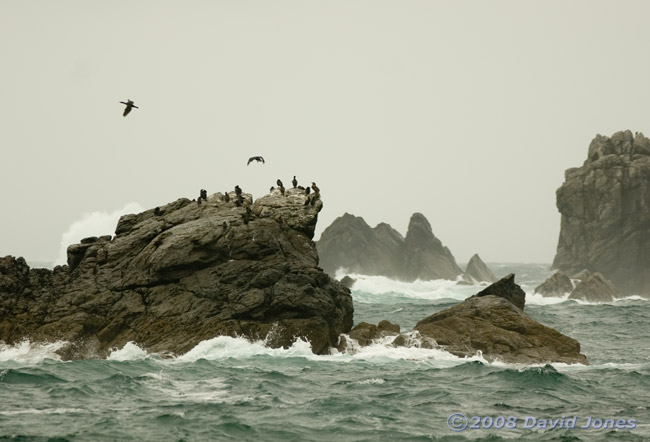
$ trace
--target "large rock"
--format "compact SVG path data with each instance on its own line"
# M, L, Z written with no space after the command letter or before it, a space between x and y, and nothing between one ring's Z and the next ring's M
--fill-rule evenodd
M413 214L405 237L387 224L382 223L372 228L361 218L346 213L334 221L322 234L317 244L321 265L325 271L332 275L341 267L350 273L359 273L369 275L379 275L401 280L410 281L416 280L449 279L453 280L463 273L450 252L433 233L430 224L422 214L418 213Z
M322 201L306 206L304 193L298 189L287 189L285 197L276 191L251 203L251 195L244 195L243 205L236 206L234 193L230 193L230 202L224 202L221 194L212 195L202 204L184 199L135 215L124 215L117 225L115 237L90 238L68 248L68 265L50 270L29 268L22 258L6 257L0 260L0 341L15 343L27 337L33 341L67 341L71 343L61 351L66 358L105 356L111 348L133 341L150 351L165 353L183 353L201 341L220 335L243 336L255 339L266 339L269 346L288 346L299 337L309 340L315 353L326 353L352 325L353 307L349 290L323 272L318 266L318 255L312 239Z
M488 282L492 283L497 281L497 279L487 265L483 261L478 254L474 254L471 258L466 267L465 276L476 282Z
M509 275L496 283L497 288L484 294L479 293L452 307L434 314L418 322L414 329L424 337L433 339L443 349L460 356L471 356L480 351L485 359L489 361L499 360L510 363L537 363L556 362L588 364L586 357L580 353L580 345L577 341L533 320L522 311L524 305L520 301L522 289L514 283L514 275ZM515 300L519 305L513 304L509 299Z
M569 169L565 173L565 182L557 191L557 207L561 214L561 229L553 267L571 275L583 269L601 273L613 283L624 294L650 295L650 192L650 140L639 133L633 134L629 131L615 133L611 138L599 135L591 142L587 158L582 167Z
M571 293L574 288L572 281L567 275L562 272L556 272L549 277L546 281L535 288L534 292L549 297L561 297Z
M599 273L592 273L587 276L578 283L570 295L568 299L576 299L594 302L611 302L616 298L620 298L621 295L613 284L602 275Z

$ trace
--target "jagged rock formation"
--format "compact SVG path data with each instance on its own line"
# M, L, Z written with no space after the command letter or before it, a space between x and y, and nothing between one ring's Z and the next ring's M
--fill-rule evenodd
M482 282L488 282L492 283L497 281L497 279L489 268L481 259L478 254L474 254L471 258L469 262L466 267L465 273L465 277L469 278L471 281Z
M650 295L650 210L650 140L639 133L633 134L629 131L615 133L611 138L599 135L594 138L589 147L588 157L582 167L569 169L565 173L565 182L557 191L557 206L562 216L559 240L553 267L569 274L585 269L603 274L624 294Z
M103 357L111 349L132 341L152 352L184 353L201 341L221 334L267 340L270 346L288 346L298 337L308 338L315 353L326 353L352 325L353 307L349 290L317 268L318 256L312 239L322 200L306 205L304 191L287 188L285 197L276 191L255 201L246 193L238 206L234 192L230 194L230 202L225 202L220 194L211 195L202 204L184 199L135 215L125 215L119 220L114 237L89 238L68 248L68 265L53 269L30 269L22 258L6 257L0 260L0 340L10 344L28 338L34 341L67 341L71 344L61 350L65 358Z
M347 272L371 275L380 275L406 281L440 279L454 280L463 273L448 248L443 246L433 233L430 224L422 214L416 213L412 215L405 238L388 224L382 223L372 229L362 218L347 213L334 221L323 233L317 244L321 265L328 274L334 275L337 269L344 268Z
M534 292L549 297L561 297L573 291L574 287L570 278L565 273L557 271L552 275L542 284L535 288Z
M593 302L610 302L614 300L614 298L620 298L621 295L611 282L607 280L604 276L599 273L593 273L585 276L576 286L570 295L568 299L578 299Z
M570 278L562 272L556 272L543 283L535 289L535 293L539 293L545 296L561 297L569 294L568 299L576 299L594 302L610 302L622 296L615 286L600 273L592 273L584 269ZM579 280L574 288L573 280Z
M533 320L523 312L525 293L514 281L514 275L510 274L479 293L452 307L434 314L418 322L414 329L423 336L432 339L443 349L460 356L471 356L480 351L488 361L500 360L511 363L535 363L556 362L589 364L586 357L580 353L580 345L577 341Z

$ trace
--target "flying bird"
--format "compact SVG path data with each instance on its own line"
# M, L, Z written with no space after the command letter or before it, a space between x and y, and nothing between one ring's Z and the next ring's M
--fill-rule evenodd
M121 103L125 105L126 105L123 115L125 117L131 112L132 108L140 109L139 108L139 107L134 105L134 103L132 100L128 99L127 102L119 102Z
M248 165L253 161L255 161L260 162L264 164L265 162L264 158L261 156L253 156L248 159L247 165Z

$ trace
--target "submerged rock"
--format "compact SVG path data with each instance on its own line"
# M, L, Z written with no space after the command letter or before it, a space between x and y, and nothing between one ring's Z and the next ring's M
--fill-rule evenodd
M459 356L470 357L480 351L485 359L489 361L501 360L505 362L529 364L534 363L556 362L588 364L586 357L580 353L580 345L577 341L541 324L527 316L523 311L525 294L518 285L514 283L514 275L511 274L479 293L452 307L434 314L418 322L414 329L424 336L432 339L443 349Z
M68 248L68 265L50 270L29 268L22 258L7 257L0 259L0 340L10 344L28 338L34 341L67 341L71 343L61 351L66 358L102 357L131 340L151 352L179 354L188 351L199 342L219 335L244 336L253 339L265 339L270 347L289 346L299 337L309 340L315 353L326 353L352 325L353 307L349 290L318 268L318 255L312 239L322 200L304 206L305 196L301 189L287 189L285 196L276 191L253 202L246 193L239 204L233 191L227 203L220 194L211 195L200 205L184 199L138 214L123 216L118 223L115 237L90 238Z

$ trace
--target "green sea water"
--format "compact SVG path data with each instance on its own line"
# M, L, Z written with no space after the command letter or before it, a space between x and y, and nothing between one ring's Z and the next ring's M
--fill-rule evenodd
M540 322L579 340L590 366L560 364L529 366L488 363L479 356L464 360L441 351L417 348L393 348L385 342L359 349L355 354L313 355L307 343L299 342L289 349L271 349L258 342L222 337L205 341L186 354L174 359L162 359L131 344L114 352L107 360L59 361L54 352L58 344L42 346L26 342L16 346L0 345L0 440L33 441L229 441L453 441L457 440L594 441L650 441L650 302L635 297L601 305L533 296L533 288L548 276L548 265L490 265L499 277L512 271L527 294L526 312ZM483 289L478 286L459 286L447 281L399 283L382 278L358 276L354 290L355 322L388 319L409 331L417 321Z

